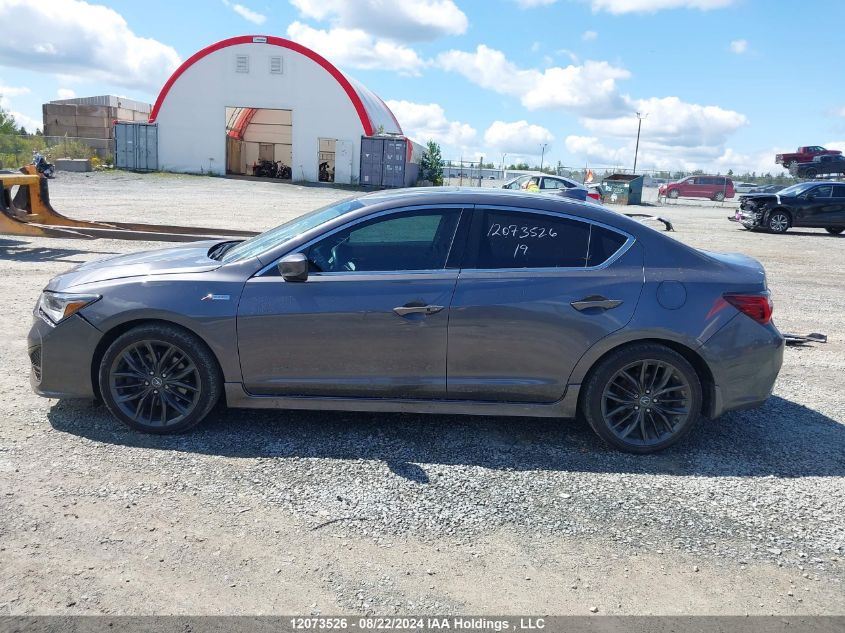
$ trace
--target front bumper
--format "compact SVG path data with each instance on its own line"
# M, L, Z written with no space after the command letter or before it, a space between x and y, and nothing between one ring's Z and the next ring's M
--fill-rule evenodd
M785 340L773 323L763 326L743 314L738 314L699 349L713 374L716 394L707 416L713 418L732 410L760 407L771 394L783 361Z
M27 340L31 368L30 383L35 393L44 397L57 398L95 398L91 366L97 346L103 334L79 315L75 314L55 326L48 324L40 317L36 315Z
M758 209L739 207L733 216L728 217L729 221L737 222L750 229L764 226L764 219L765 211Z

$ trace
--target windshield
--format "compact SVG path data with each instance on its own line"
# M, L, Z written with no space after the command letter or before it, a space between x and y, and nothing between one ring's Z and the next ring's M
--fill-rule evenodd
M813 187L815 183L809 182L804 183L800 183L784 188L777 192L777 193L785 195L798 195L804 192Z
M318 226L353 210L363 207L363 203L356 199L347 199L307 213L250 239L240 243L228 250L222 259L223 264L255 257L268 250Z

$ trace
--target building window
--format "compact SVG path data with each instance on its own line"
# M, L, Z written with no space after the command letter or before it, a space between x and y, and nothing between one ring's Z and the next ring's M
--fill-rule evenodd
M283 74L283 58L280 56L272 56L269 58L270 64L269 69L271 74Z
M249 55L237 55L235 59L235 71L238 73L249 73Z

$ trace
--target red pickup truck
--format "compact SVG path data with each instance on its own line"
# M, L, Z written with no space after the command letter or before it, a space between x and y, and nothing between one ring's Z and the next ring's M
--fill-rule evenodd
M795 153L777 154L775 162L782 165L788 169L792 163L798 163L811 162L816 156L833 155L840 155L843 153L838 150L828 150L820 146L803 146L798 148Z

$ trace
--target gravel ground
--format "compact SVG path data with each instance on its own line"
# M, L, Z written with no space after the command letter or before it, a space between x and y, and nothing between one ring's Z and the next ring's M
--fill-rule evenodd
M526 419L302 412L217 411L197 432L181 437L147 437L123 429L100 405L39 399L29 391L25 338L37 294L50 277L80 261L146 247L144 242L0 239L0 290L7 299L6 324L0 339L0 417L0 613L412 613L435 612L465 613L640 614L845 614L845 407L841 396L845 366L845 295L841 288L845 239L810 229L779 236L745 232L726 220L726 206L672 204L658 211L674 220L678 239L706 249L746 252L765 263L775 302L775 320L782 331L828 333L829 344L788 350L775 393L763 409L729 414L702 425L683 445L656 456L636 457L610 451L579 422ZM88 175L61 174L50 186L55 208L75 217L261 229L351 193L339 189L184 176L107 173Z

